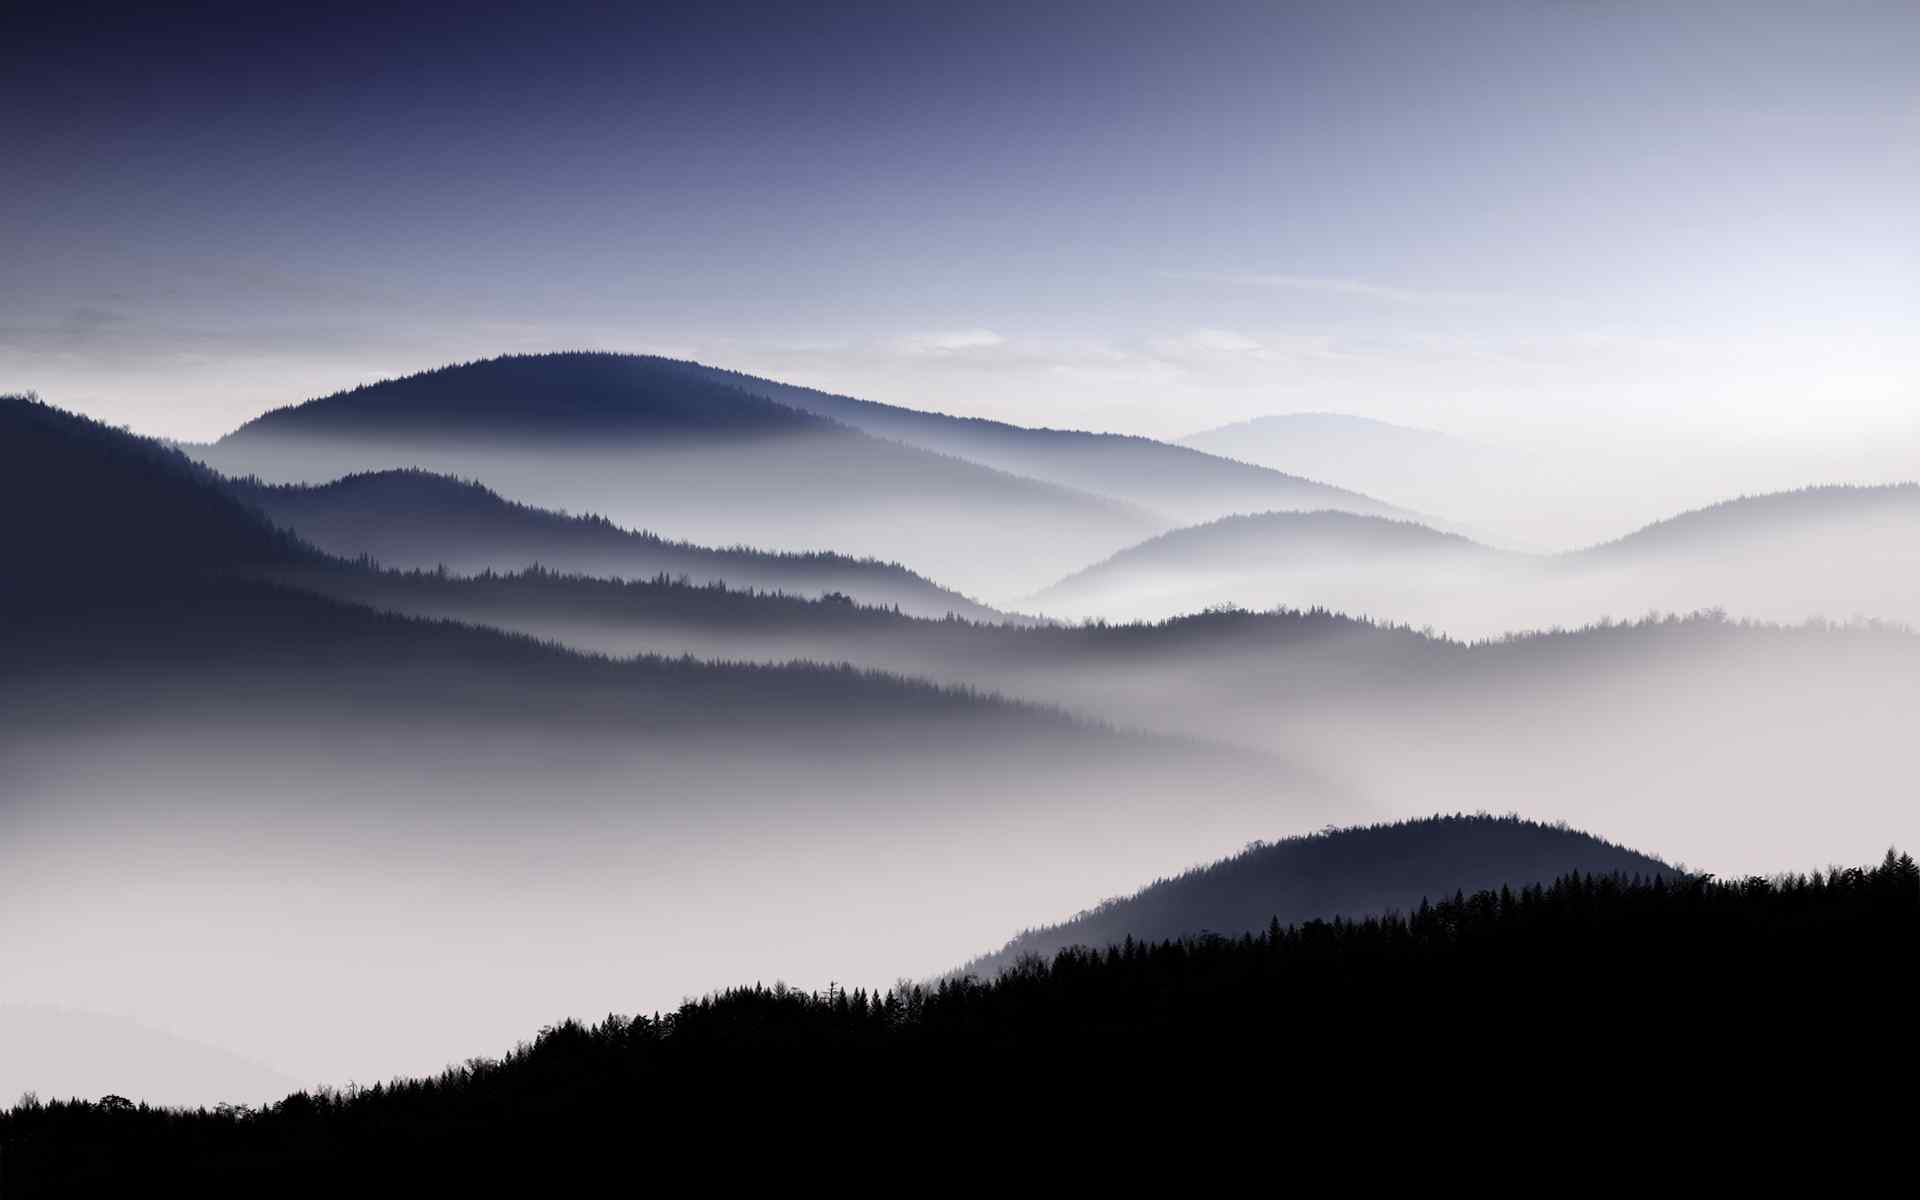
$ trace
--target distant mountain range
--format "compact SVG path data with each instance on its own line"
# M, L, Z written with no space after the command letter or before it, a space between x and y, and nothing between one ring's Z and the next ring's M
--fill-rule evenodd
M1177 440L1180 445L1217 456L1324 481L1388 499L1419 514L1418 519L1431 524L1444 518L1465 519L1483 516L1516 465L1511 453L1446 433L1342 413L1302 412L1268 415L1203 431Z
M1281 753L1342 794L1388 804L1531 810L1551 795L1556 813L1586 824L1606 824L1699 856L1739 841L1752 861L1784 862L1786 849L1828 837L1837 856L1875 811L1867 782L1899 767L1901 714L1920 702L1920 637L1894 628L1757 627L1709 615L1603 624L1469 644L1322 611L1216 611L1153 623L1020 626L915 618L888 610L660 581L613 582L541 572L475 578L298 567L281 576L289 584L383 610L489 624L612 654L644 652L753 660L841 662L1055 705L1131 728L1203 737ZM1855 799L1817 811L1801 807L1806 794L1838 788Z
M382 564L405 568L444 568L460 574L517 570L536 565L559 572L638 580L664 575L700 584L723 582L732 587L814 597L835 594L921 616L999 619L999 613L927 580L898 565L829 553L773 553L742 547L713 549L619 528L602 517L566 515L508 501L483 485L413 469L355 474L324 485L268 485L252 479L232 481L228 489L319 549L341 558L368 556Z
M1577 557L1586 562L1626 561L1647 565L1670 556L1738 558L1789 551L1798 554L1860 551L1872 556L1892 556L1891 561L1906 567L1920 562L1911 536L1920 525L1920 482L1872 486L1834 485L1735 498L1656 522L1616 540L1581 551ZM1861 545L1860 537L1873 539Z
M1410 515L1372 497L1322 482L1310 472L1286 473L1248 462L1231 461L1204 450L1136 436L1020 426L978 418L965 418L868 401L689 363L681 368L788 406L884 437L1009 472L1120 500L1182 523L1236 512L1281 509L1333 509L1390 516Z
M1131 895L1108 900L1064 922L1023 932L1001 949L968 962L957 974L992 977L1030 956L1046 960L1072 945L1100 949L1127 941L1152 943L1210 934L1233 936L1309 921L1411 912L1424 901L1444 901L1458 894L1547 883L1571 874L1678 879L1682 873L1663 861L1569 828L1511 817L1455 815L1333 830L1252 845L1240 854L1157 881Z
M0 510L23 514L0 584L0 749L8 764L10 837L0 842L0 911L34 911L34 921L0 922L0 960L37 964L36 988L137 995L145 1019L319 1076L427 1070L524 1027L553 997L632 995L651 1005L752 974L928 975L1025 923L1261 836L1440 809L1546 812L1721 868L1770 869L1915 834L1883 788L1904 772L1910 715L1920 704L1920 638L1892 628L1760 627L1712 616L1598 624L1471 644L1327 611L1210 611L1154 623L1065 625L951 618L707 582L488 569L485 556L556 544L600 570L599 553L690 554L713 569L783 570L787 560L666 545L603 523L518 507L484 488L408 471L304 488L233 482L171 449L24 399L0 400ZM1374 561L1380 585L1485 608L1476 578L1570 589L1658 565L1658 579L1759 567L1785 512L1797 546L1861 549L1904 529L1910 494L1899 489L1765 501L1676 522L1645 542L1553 559L1507 554L1401 521L1339 512L1256 514L1161 540L1226 569L1279 569L1311 583ZM929 453L747 403L738 445L852 440L864 453ZM386 544L426 558L446 535L480 573L391 570L325 553L277 521L362 553ZM1851 584L1840 560L1788 559L1818 585ZM1259 854L1208 879L1273 879ZM1173 906L1211 929L1218 898ZM506 463L518 438L507 424L485 434ZM827 432L768 434L792 420Z
M1419 483L1421 475L1469 469L1478 452L1474 444L1449 434L1343 413L1306 412L1267 415L1206 430L1177 440L1179 444L1210 454L1297 474L1330 480L1365 479L1402 488Z
M1087 561L1172 526L1245 509L1306 507L1393 511L1368 497L1150 441L974 422L832 397L673 360L603 354L556 354L487 360L377 384L268 413L195 454L227 475L257 475L271 482L321 483L357 472L413 467L480 481L512 500L556 509L599 512L618 524L707 545L836 552L900 563L974 596L1020 595L1047 582L1051 563Z
M1070 575L1022 602L1022 607L1057 617L1157 618L1223 604L1331 608L1392 621L1431 624L1461 636L1486 637L1514 630L1583 624L1602 616L1722 608L1738 616L1781 621L1866 617L1920 624L1920 485L1902 484L1872 487L1827 487L1734 500L1658 523L1617 541L1566 554L1530 555L1501 551L1418 525L1344 513L1274 513L1232 517L1162 534Z
M365 387L267 414L198 452L205 462L230 475L257 475L270 482L322 483L356 472L412 467L481 481L507 498L547 508L600 513L617 524L703 544L801 552L830 551L897 562L973 594L1010 593L1052 561L1098 546L1111 549L1165 526L1158 518L1120 503L883 439L700 377L664 360L597 354L561 354L477 362Z
M1326 607L1400 621L1423 617L1425 585L1456 586L1458 574L1521 566L1525 560L1413 522L1325 511L1238 515L1161 534L1070 575L1024 601L1034 611L1065 617L1160 618L1221 605Z

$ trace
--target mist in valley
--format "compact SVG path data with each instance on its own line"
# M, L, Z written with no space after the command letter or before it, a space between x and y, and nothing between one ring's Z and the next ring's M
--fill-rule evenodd
M1109 1070L1151 1115L1279 1070L1306 1111L1337 1119L1333 1085L1425 1095L1524 1083L1543 1057L1695 1081L1830 1063L1820 1031L1898 1044L1887 977L1920 920L1913 730L1920 703L1920 295L1915 292L1920 22L1901 6L1470 5L1457 11L1384 0L1356 5L1056 5L713 13L703 6L477 11L452 25L404 8L3 18L20 67L0 74L1 227L19 247L0 293L0 1195L79 1195L98 1182L207 1193L210 1178L264 1192L616 1147L698 1121L763 1148L788 1096L982 1095L1016 1076L1059 1109ZM931 1118L944 1162L997 1131Z
M1802 594L1868 606L1899 592L1913 489L1833 489L1736 502L1561 561L1504 553L1405 521L1330 512L1231 518L1206 528L1192 559L1336 579L1353 605L1257 612L1225 607L1141 622L915 615L953 593L884 565L674 545L507 502L485 489L424 475L363 476L312 489L225 480L154 444L16 400L17 491L83 488L64 535L20 549L49 558L10 590L5 867L10 1002L102 1014L205 1047L209 1088L234 1056L310 1084L429 1070L566 1013L660 1007L744 979L880 983L937 975L1022 929L1255 841L1372 819L1493 810L1573 823L1700 869L1735 873L1868 858L1888 840L1920 835L1904 796L1904 723L1920 703L1920 637L1890 622L1768 624L1717 613L1585 623L1467 640L1408 625L1466 611L1520 612L1556 592L1570 621L1611 582L1764 594L1776 612ZM804 592L820 572L902 591L909 607ZM588 573L615 564L694 565L706 578ZM384 567L373 555L425 561L440 537L459 570ZM1142 547L1168 577L1183 569L1177 532ZM578 448L529 450L525 465L550 455L577 483ZM575 566L494 569L521 556ZM1247 556L1248 537L1270 539L1267 563ZM1785 556L1830 555L1823 573Z
M1164 534L1073 573L1021 602L1026 611L1070 619L1160 619L1219 606L1327 608L1474 640L1656 614L1719 610L1741 618L1770 622L1877 620L1908 624L1920 621L1920 486L1909 484L1821 487L1739 498L1664 518L1608 542L1552 555L1504 551L1416 523L1330 512L1242 515Z

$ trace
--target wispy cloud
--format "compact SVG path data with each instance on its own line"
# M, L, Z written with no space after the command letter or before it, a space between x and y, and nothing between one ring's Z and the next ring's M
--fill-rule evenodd
M912 334L896 339L894 345L898 350L911 354L925 354L942 355L998 347L1006 340L994 331L983 328L973 328Z
M1405 287L1349 278L1276 273L1217 272L1180 273L1180 278L1223 285L1328 294L1409 306L1456 306L1484 304L1499 298L1493 293Z
M1178 357L1194 354L1246 353L1262 349L1262 343L1252 337L1230 330L1211 328L1197 328L1180 334L1152 339L1148 347L1154 352L1162 355Z

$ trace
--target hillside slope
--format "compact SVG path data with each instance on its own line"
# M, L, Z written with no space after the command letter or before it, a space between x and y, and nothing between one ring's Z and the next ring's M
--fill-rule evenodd
M486 360L392 380L264 414L200 452L205 462L228 475L256 475L270 482L323 483L347 474L412 467L479 481L511 500L557 510L596 512L619 524L701 544L803 552L826 551L899 563L973 596L1016 595L1041 585L1057 564L1100 556L1167 526L1167 520L1119 502L873 436L697 375L664 360L605 354L555 354Z
M1493 451L1449 434L1342 413L1304 412L1267 415L1203 431L1177 440L1178 444L1211 454L1395 499L1422 510L1452 513L1476 488L1476 477L1498 461Z
M1660 860L1571 829L1517 818L1455 815L1336 830L1251 845L1241 854L1160 880L1128 896L1111 899L1060 924L1026 930L997 951L972 960L960 972L988 978L1033 955L1046 960L1072 945L1099 949L1125 941L1160 942L1209 933L1232 936L1264 930L1274 920L1283 926L1336 917L1355 918L1414 910L1423 900L1445 900L1461 892L1523 888L1573 874L1679 878L1677 870Z
M1355 797L1404 816L1438 808L1511 810L1609 828L1714 867L1713 846L1737 845L1749 861L1781 864L1814 847L1835 858L1871 851L1861 837L1920 827L1892 800L1904 775L1904 715L1920 705L1920 637L1892 626L1754 625L1715 614L1609 622L1471 644L1325 611L1217 611L1151 623L1018 626L914 618L887 610L654 581L619 583L536 573L463 579L426 574L297 570L281 573L285 582L381 609L491 624L610 653L652 652L775 662L796 658L846 663L1053 704L1130 728L1194 736L1282 754ZM1809 808L1806 797L1839 789L1849 801Z
M1112 731L1046 708L845 667L604 658L464 624L402 618L266 581L285 574L356 571L286 537L187 460L126 433L24 401L0 400L0 497L42 519L9 549L0 605L0 822L0 953L13 993L100 1007L313 1078L431 1069L554 1008L621 993L653 1008L759 968L791 974L828 959L854 970L937 969L1015 918L1139 874L1152 855L1215 853L1263 828L1311 828L1332 812L1307 775L1266 756Z
M1284 509L1330 509L1393 516L1410 515L1372 496L1296 474L1287 474L1248 462L1232 461L1188 447L1136 436L1024 426L913 409L819 391L692 363L677 363L677 368L879 436L962 458L1001 470L1113 498L1165 515L1174 524L1192 523L1238 512Z
M1235 517L1163 533L1082 569L1021 602L1023 608L1063 617L1158 618L1224 603L1266 607L1326 607L1482 639L1520 630L1581 626L1610 616L1719 609L1740 617L1779 622L1865 618L1920 625L1920 484L1833 486L1739 498L1663 520L1617 540L1574 552L1544 556L1501 551L1419 525L1341 513L1277 513Z
M405 568L446 568L458 574L518 570L535 564L559 572L636 580L665 575L699 584L723 582L732 587L815 597L831 593L921 616L994 619L1000 614L896 565L829 553L772 553L743 548L714 549L621 528L603 518L557 513L511 502L482 485L411 469L351 475L324 485L267 485L255 480L230 481L229 490L321 550L347 559L365 555L382 564Z
M1161 534L1069 575L1027 599L1024 606L1053 616L1156 619L1230 603L1252 607L1323 607L1412 623L1435 623L1436 609L1458 610L1449 602L1464 586L1481 592L1520 581L1511 577L1530 568L1530 561L1412 522L1333 511L1242 514Z

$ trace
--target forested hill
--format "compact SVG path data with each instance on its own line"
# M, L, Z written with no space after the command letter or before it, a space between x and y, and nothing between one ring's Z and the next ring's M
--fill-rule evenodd
M121 591L133 580L242 565L263 566L312 561L316 557L259 515L221 493L215 476L171 448L24 396L0 396L0 509L7 523L6 559L0 603L38 591L102 587L101 577L112 577Z
M226 481L167 446L24 397L0 397L0 505L19 515L0 586L0 667L17 679L38 679L44 691L0 695L0 715L42 727L69 718L98 722L110 714L174 711L155 692L215 709L240 710L268 694L290 714L333 703L400 721L409 713L497 715L506 696L531 719L559 721L589 712L614 721L678 719L689 725L715 725L714 715L842 722L916 711L964 724L981 715L1006 730L1075 728L1064 716L921 683L852 670L795 665L753 667L648 659L631 663L578 654L522 636L385 614L259 581L264 574L354 572L285 532L227 490Z
M504 497L548 509L597 512L618 524L700 544L802 552L827 551L900 564L975 596L1018 595L1044 583L1064 563L1098 558L1168 525L1169 521L1134 505L863 432L653 358L599 353L557 353L481 360L385 382L269 412L194 453L227 476L255 475L274 482L322 483L354 473L412 467L481 481Z
M1158 881L1132 895L1109 900L1060 924L1024 931L1003 948L968 963L961 971L990 978L1028 956L1050 957L1067 946L1104 947L1130 939L1153 942L1209 933L1235 935L1265 928L1273 919L1285 924L1339 916L1356 917L1413 909L1423 901L1505 886L1516 888L1572 874L1679 877L1677 869L1661 860L1569 828L1516 817L1455 815L1334 830L1249 846L1241 854Z
M559 1023L499 1061L473 1059L434 1078L290 1097L262 1110L171 1112L118 1101L26 1102L0 1114L0 1187L11 1200L128 1185L336 1194L365 1187L548 1191L633 1167L635 1130L644 1130L647 1168L710 1169L716 1145L753 1147L738 1171L789 1180L794 1162L850 1143L930 1156L963 1154L997 1122L1109 1109L1124 1095L1161 1130L1188 1110L1224 1115L1257 1088L1261 1124L1334 1129L1381 1100L1383 1086L1444 1093L1458 1115L1498 1111L1520 1085L1557 1088L1550 1120L1599 1119L1679 1078L1869 1095L1886 1068L1885 1032L1905 1017L1906 993L1887 972L1920 934L1920 869L1891 850L1878 867L1768 880L1572 875L1549 883L1443 898L1402 915L1060 953L987 981L964 979L887 991L744 986L656 1016ZM1786 1025L1823 1030L1823 1053L1809 1063L1754 1052ZM1506 1113L1509 1128L1534 1114Z
M712 548L619 527L601 516L566 514L509 501L482 484L416 469L356 473L323 485L267 484L252 478L230 481L229 490L327 553L349 558L365 555L382 564L402 568L447 568L453 572L514 571L537 564L549 570L608 578L645 579L664 575L698 584L725 582L729 587L813 597L839 592L867 605L894 607L912 615L992 620L1001 614L895 564L825 552L767 552L744 547Z
M276 436L421 437L433 438L500 437L573 440L614 435L744 437L834 432L836 424L727 384L659 370L647 359L595 352L503 357L450 366L371 384L268 412L223 437L217 445L229 447Z

